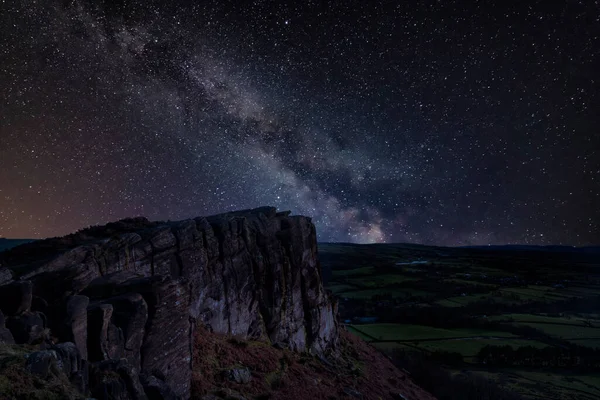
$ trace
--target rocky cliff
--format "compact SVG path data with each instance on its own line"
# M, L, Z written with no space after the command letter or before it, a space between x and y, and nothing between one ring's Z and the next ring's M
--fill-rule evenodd
M234 335L242 339L261 340L297 352L308 352L322 357L336 350L338 343L335 304L324 291L318 259L315 228L310 219L266 207L257 209L173 222L151 222L143 218L127 219L100 227L94 227L63 237L26 244L0 254L0 342L38 344L40 350L27 358L27 369L45 374L55 367L62 370L79 391L100 398L154 398L189 398L193 360L194 331L199 324L214 332Z

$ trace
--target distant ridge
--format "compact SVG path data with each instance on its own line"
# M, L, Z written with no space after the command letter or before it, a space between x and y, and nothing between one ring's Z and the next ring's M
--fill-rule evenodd
M345 242L319 242L319 244L353 247L358 246L385 247L393 248L394 247L406 249L443 249L448 251L466 249L486 250L499 251L534 251L543 252L566 253L595 254L600 254L600 246L584 246L580 247L563 245L519 245L515 244L501 245L483 245L461 246L450 246L428 245L413 243L371 243L361 244Z
M481 249L501 250L516 251L534 251L549 252L572 253L578 253L595 254L600 253L600 246L589 246L581 247L558 245L537 246L535 245L490 245L486 246L464 246L460 248Z
M0 252L1 252L20 245L34 241L34 239L10 239L0 238Z

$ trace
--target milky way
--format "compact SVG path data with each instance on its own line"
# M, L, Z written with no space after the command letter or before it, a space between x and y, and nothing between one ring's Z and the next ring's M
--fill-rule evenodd
M86 226L141 214L152 219L177 219L267 205L313 217L320 241L373 242L409 242L446 245L521 243L586 245L600 242L600 112L599 91L600 14L598 1L492 5L482 2L339 2L257 2L245 6L238 2L35 1L7 0L0 4L0 236L38 238L65 234Z

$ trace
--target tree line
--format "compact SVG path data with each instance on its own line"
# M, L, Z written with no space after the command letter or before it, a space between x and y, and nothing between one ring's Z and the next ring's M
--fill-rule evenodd
M488 345L479 350L477 357L477 361L488 366L509 367L516 366L538 368L550 367L559 368L576 368L591 371L596 371L600 370L600 349L574 345L566 347L549 347L538 348L531 346L525 346L514 348L508 345L499 346L495 345Z

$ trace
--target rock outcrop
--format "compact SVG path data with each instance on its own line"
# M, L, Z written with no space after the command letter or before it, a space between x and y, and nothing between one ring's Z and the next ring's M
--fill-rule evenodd
M23 343L68 343L69 356L76 367L70 374L80 376L82 365L90 365L90 369L111 378L84 383L86 393L109 393L116 398L147 398L144 390L152 392L153 396L189 398L192 366L194 328L200 324L215 332L235 335L245 339L261 339L296 352L309 352L322 356L336 349L338 338L335 305L323 288L318 258L315 227L309 218L281 213L270 207L257 209L173 222L151 222L143 218L127 219L99 227L92 227L68 236L26 244L0 254L0 309L5 317L0 325L0 341Z

